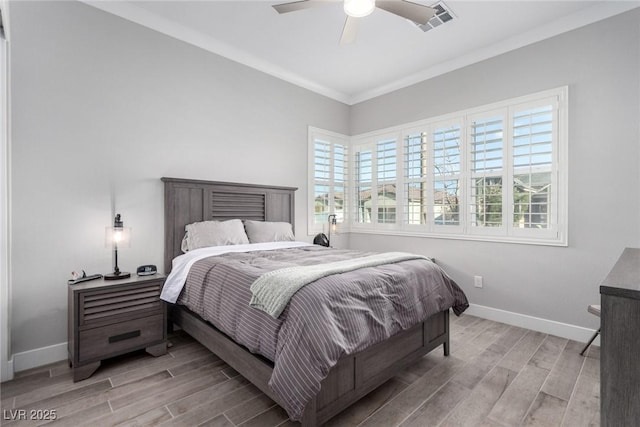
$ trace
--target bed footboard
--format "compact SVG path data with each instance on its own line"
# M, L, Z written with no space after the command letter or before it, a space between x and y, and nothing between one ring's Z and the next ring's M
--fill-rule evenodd
M312 427L322 424L397 374L406 367L442 344L445 356L449 354L449 311L445 310L432 316L422 323L417 325L367 349L340 359L322 382L320 392L306 407L302 422L303 427ZM273 367L272 363L263 357L253 354L195 314L180 306L171 306L171 320L237 371L273 400L278 402L278 398L269 387L268 383Z
M424 322L398 334L385 341L352 355L344 357L332 369L322 383L321 390L315 399L316 425L325 422L397 374L406 367L439 346L444 345L445 356L449 352L449 317L448 310L436 314Z

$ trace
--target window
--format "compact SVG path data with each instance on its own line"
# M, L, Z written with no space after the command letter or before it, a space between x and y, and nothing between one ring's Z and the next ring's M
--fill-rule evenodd
M329 214L336 214L338 222L345 222L348 179L348 140L344 136L313 128L309 129L310 150L313 154L310 158L310 202L309 211L311 212L308 227L310 233L315 233L323 231L323 226L327 225Z
M377 193L376 191L377 211L377 222L381 224L396 224L396 171L397 167L396 140L392 138L378 141L376 145L376 158L377 162L376 175Z
M470 132L469 141L470 163L469 196L469 217L470 233L490 232L488 230L500 232L504 230L504 217L503 210L506 205L503 183L505 180L504 153L505 149L504 140L504 111L494 111L471 117L469 128Z
M373 207L372 187L373 177L373 154L371 150L357 150L356 155L355 167L356 173L356 183L355 187L356 199L356 205L357 213L355 223L372 223L372 217L371 215Z
M369 225L374 226L387 224L392 225L396 224L398 211L396 194L397 188L398 153L396 136L382 136L376 137L374 141L367 140L363 144L358 141L353 142L354 160L354 182L355 206L356 212L354 224L357 227L361 225L365 226Z
M331 150L335 150L335 143L327 142L315 156L317 164L322 166L324 184L315 196L326 195L324 217L339 205L330 200L332 194L353 192L352 204L346 199L340 205L348 228L358 232L380 233L556 245L567 245L566 204L567 88L565 87L423 121L341 140L345 154L350 145L353 157L345 162L352 162L353 174L338 186L331 182L335 159L331 159ZM354 207L354 215L349 222L349 205Z
M552 105L542 105L538 107L522 108L513 112L513 197L513 227L523 229L531 228L546 229L552 227L550 211L552 193L556 191L552 182L553 160L553 130L554 126L553 109Z
M423 225L427 224L428 207L427 198L427 176L429 172L427 146L428 137L426 133L418 131L407 134L404 139L404 163L403 165L405 181L404 188L404 214L403 223L410 225Z
M433 166L432 170L433 178L433 221L435 225L456 226L460 224L460 216L459 203L461 183L461 128L459 124L440 127L436 126L433 130L432 146Z

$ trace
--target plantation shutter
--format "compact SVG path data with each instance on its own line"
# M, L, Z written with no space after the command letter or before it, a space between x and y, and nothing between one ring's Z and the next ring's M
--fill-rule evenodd
M490 115L485 114L481 116L470 118L470 164L469 219L472 232L482 228L502 228L504 224L505 193L504 189L505 175L505 163L504 119L507 113L507 109Z
M432 131L433 191L433 221L435 225L454 226L460 225L460 199L461 150L461 126L456 124L451 126L437 127Z
M404 223L410 225L423 225L427 224L427 213L428 209L427 202L427 180L429 175L428 152L428 134L425 132L416 132L405 135L404 146L404 167L405 175L404 184L405 188L404 207Z
M512 226L515 230L522 229L551 229L556 227L555 214L552 210L553 202L556 196L554 167L556 124L555 108L552 104L517 107L513 109L512 127L513 147L513 160L512 173L513 199Z
M316 139L314 142L314 224L324 224L331 209L330 203L331 197L331 142Z
M372 222L372 214L374 198L372 196L373 186L373 152L369 149L361 149L355 152L356 181L355 185L356 197L356 222L363 224Z
M396 215L397 204L396 195L397 161L396 138L392 139L386 139L377 142L376 149L376 156L377 166L376 170L377 186L376 202L377 214L377 223L396 223Z
M308 166L313 173L313 191L308 192L318 223L325 223L327 215L334 213L345 221L347 227L360 233L391 234L535 244L567 245L567 86L403 125L351 137L342 136L335 139L329 131L309 143L314 157Z
M311 233L325 231L329 214L336 214L337 221L344 222L348 212L347 194L348 180L348 140L344 136L323 131L310 127L309 138L309 183L310 187L309 194L309 213L308 228Z
M333 162L334 166L333 171L333 211L336 215L337 222L341 223L345 221L347 208L347 199L348 155L348 148L346 145L338 144L334 144L334 151Z

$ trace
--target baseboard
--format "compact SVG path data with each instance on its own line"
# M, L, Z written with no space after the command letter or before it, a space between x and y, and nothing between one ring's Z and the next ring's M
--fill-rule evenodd
M580 342L588 342L594 334L595 330L573 325L536 317L480 305L470 304L469 309L464 313L471 315L490 320L525 328L544 333ZM592 344L600 346L600 336Z
M13 357L13 367L16 373L17 372L57 362L68 358L67 342L66 342L14 354Z

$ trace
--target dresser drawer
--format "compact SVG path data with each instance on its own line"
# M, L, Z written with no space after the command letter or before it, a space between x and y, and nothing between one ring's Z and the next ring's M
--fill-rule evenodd
M131 350L138 346L141 348L155 341L162 341L164 332L163 313L131 320L126 322L118 323L96 328L83 330L79 332L79 343L78 360L82 362L93 359L100 358L104 358L125 351Z

